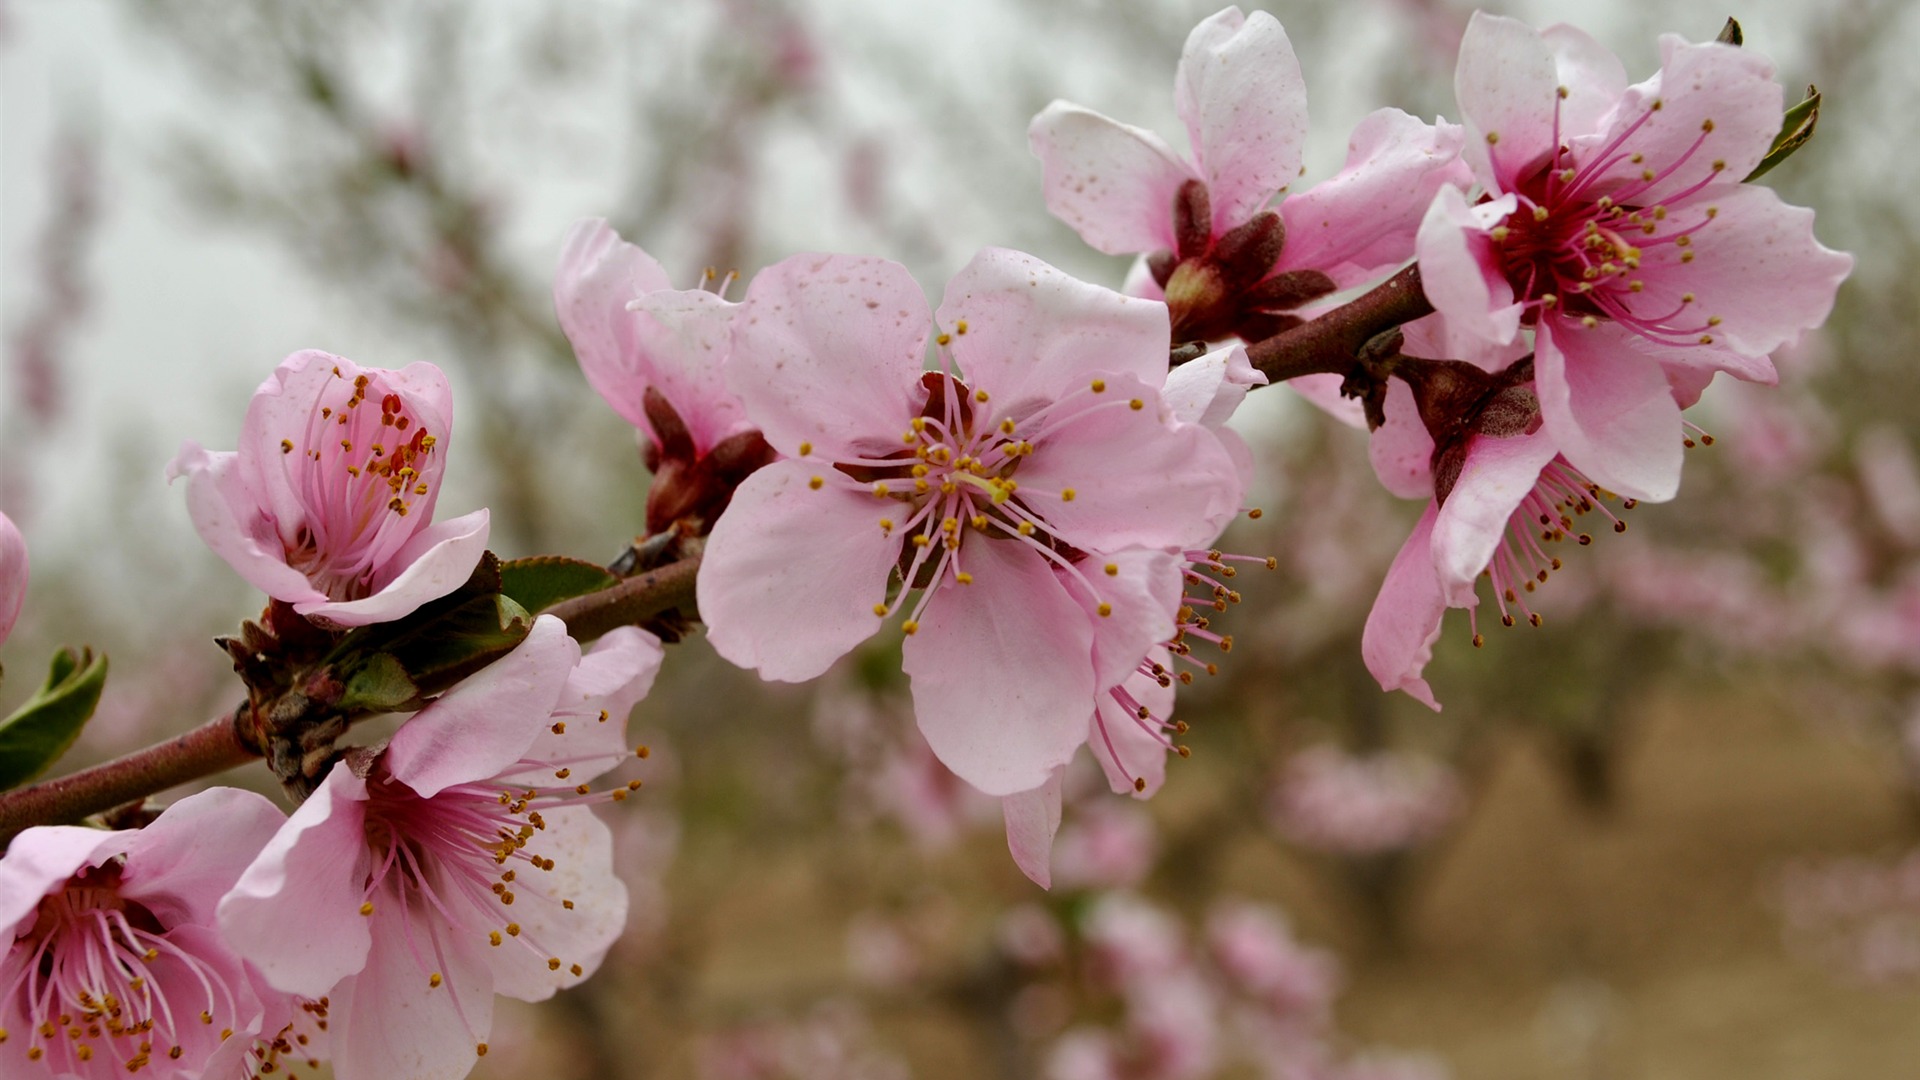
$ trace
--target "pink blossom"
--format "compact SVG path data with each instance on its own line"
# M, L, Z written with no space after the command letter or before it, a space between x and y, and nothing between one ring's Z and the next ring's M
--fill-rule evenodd
M721 295L734 278L704 280L712 289L674 290L663 268L640 247L623 241L603 219L578 221L568 236L554 285L555 311L589 382L616 412L639 429L647 466L655 475L648 496L648 530L655 534L690 516L706 524L719 516L738 482L772 458L770 452L721 375L732 319L738 306Z
M464 584L485 550L489 514L483 509L450 521L431 523L443 476L452 405L446 377L432 364L416 363L398 371L365 367L310 349L289 356L257 390L245 415L238 452L210 452L189 440L168 468L168 478L188 477L188 509L201 538L246 580L323 626L354 627L397 619Z
M182 799L143 830L112 832L73 826L32 827L15 838L0 863L0 924L11 928L0 980L0 1072L8 1076L110 1077L132 1073L169 1078L239 1075L256 1038L272 1038L287 1020L288 1001L257 988L240 957L213 929L215 905L285 819L270 802L250 792L218 788Z
M1279 830L1296 843L1315 850L1348 855L1374 855L1409 849L1436 838L1455 819L1462 805L1462 794L1451 770L1431 759L1409 754L1384 752L1362 757L1351 756L1327 745L1306 750L1290 759L1274 800L1274 817Z
M1139 885L1151 870L1157 853L1154 825L1142 808L1122 803L1092 803L1057 835L1052 862L1054 880L1066 888L1125 888Z
M1053 102L1032 121L1028 139L1043 167L1047 208L1103 253L1145 253L1152 282L1141 295L1166 296L1174 311L1174 339L1263 338L1299 320L1283 313L1334 289L1358 283L1410 258L1419 217L1440 186L1469 182L1459 158L1463 129L1443 122L1431 126L1396 109L1367 116L1355 131L1341 172L1269 211L1268 204L1298 178L1307 123L1305 82L1285 31L1271 15L1229 7L1201 22L1188 37L1175 79L1175 102L1190 139L1192 158L1183 158L1156 135L1062 101Z
M625 758L625 715L649 687L661 656L658 640L631 627L608 634L584 658L559 621L544 615L515 651L454 688L405 723L383 751L350 753L269 843L219 907L220 928L277 989L311 998L330 997L335 1071L342 1080L400 1076L462 1077L485 1049L495 992L534 1002L581 981L596 967L625 924L626 891L612 870L612 836L586 804L625 798L627 787L592 794L587 783Z
M1266 1003L1280 1018L1302 1018L1318 1023L1330 1017L1332 1003L1341 988L1342 974L1338 959L1327 950L1309 947L1296 940L1283 916L1271 907L1246 903L1221 904L1208 917L1207 938L1214 961L1243 992Z
M1465 151L1489 197L1475 206L1458 189L1442 188L1419 229L1418 253L1428 298L1461 328L1493 342L1511 342L1523 326L1533 328L1538 393L1546 427L1570 463L1607 488L1638 498L1669 499L1678 487L1682 436L1679 415L1717 370L1768 384L1777 378L1768 354L1824 321L1853 259L1822 247L1812 236L1813 211L1787 206L1769 189L1741 183L1769 150L1781 124L1782 94L1769 61L1747 49L1661 38L1662 70L1648 81L1629 87L1620 61L1584 33L1562 25L1539 32L1511 19L1476 13L1461 45L1455 92L1474 136Z
M12 631L24 602L29 579L28 554L24 538L10 518L0 512L0 643L4 643Z
M919 287L898 264L867 258L801 255L757 276L735 320L727 380L773 447L790 457L748 477L712 533L697 586L700 609L718 653L775 681L808 680L904 610L905 659L920 729L943 763L983 792L1000 796L1037 788L1086 740L1095 692L1135 668L1151 643L1173 633L1173 607L1137 619L1123 605L1162 586L1122 580L1122 563L1145 575L1160 556L1210 542L1236 512L1241 493L1235 462L1208 428L1172 419L1158 395L1168 373L1165 307L1081 283L1024 254L988 249L957 275L932 320ZM937 320L939 369L925 372L922 361Z

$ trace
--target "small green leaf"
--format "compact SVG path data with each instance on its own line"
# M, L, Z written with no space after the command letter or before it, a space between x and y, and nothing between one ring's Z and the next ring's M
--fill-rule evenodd
M96 708L108 670L107 658L88 649L77 654L69 647L54 655L46 683L10 717L0 723L0 790L15 788L45 771L69 749Z
M1762 176L1796 152L1810 140L1816 129L1822 96L1815 86L1809 85L1806 98L1786 111L1781 132L1775 139L1769 152L1744 180L1750 182Z
M1716 39L1717 42L1738 47L1744 45L1744 35L1741 27L1735 18L1729 17Z
M501 566L501 592L515 600L529 612L538 613L562 601L608 588L618 583L617 576L597 564L561 556L537 556L504 562Z
M343 713L393 712L420 698L420 693L403 664L392 655L384 652L373 655L359 670L346 677L346 689L336 707Z
M423 695L438 693L512 650L526 637L534 620L527 610L510 597L498 595L475 598L385 645L387 650Z

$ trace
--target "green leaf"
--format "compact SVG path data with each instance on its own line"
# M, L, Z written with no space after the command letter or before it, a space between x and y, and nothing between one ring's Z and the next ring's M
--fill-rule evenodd
M86 649L77 654L69 647L54 655L46 683L12 715L0 723L0 790L14 788L41 774L70 748L86 722L91 718L99 700L108 670L108 658Z
M1750 182L1762 176L1796 152L1812 138L1817 124L1822 96L1815 86L1809 85L1806 98L1786 111L1781 132L1775 139L1769 152L1743 182Z
M374 655L359 669L346 677L344 693L337 705L339 711L347 713L395 712L420 697L420 692L403 664L391 654L382 652Z
M537 613L565 600L603 590L617 584L620 579L598 564L562 556L536 556L504 562L501 566L501 591L530 612Z
M512 598L502 595L477 597L387 643L386 650L424 696L437 693L510 651L528 635L534 617Z

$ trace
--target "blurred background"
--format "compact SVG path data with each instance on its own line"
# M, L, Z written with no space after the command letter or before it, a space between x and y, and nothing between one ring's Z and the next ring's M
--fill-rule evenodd
M630 930L596 979L538 1009L503 1002L481 1075L566 1077L1421 1080L1459 1078L1852 1078L1913 1075L1920 1050L1920 332L1920 213L1906 138L1919 103L1920 8L1902 0L1758 1L1737 10L1541 2L1491 5L1537 24L1574 20L1621 55L1636 80L1654 70L1660 31L1706 40L1733 14L1789 90L1816 82L1826 97L1818 137L1765 182L1818 213L1821 239L1859 259L1828 327L1781 355L1777 392L1720 381L1690 417L1706 431L1676 503L1639 508L1531 598L1546 626L1491 633L1482 651L1450 620L1429 674L1446 712L1380 694L1359 663L1359 630L1385 568L1417 513L1373 481L1363 439L1279 389L1257 393L1234 421L1261 456L1260 521L1236 525L1228 549L1277 557L1279 570L1242 574L1233 655L1180 702L1193 751L1150 803L1109 796L1091 769L1073 778L1051 894L1025 882L1007 857L998 809L944 773L917 738L889 644L876 643L812 687L766 687L686 641L633 721L652 748L645 795L612 815L633 900ZM802 249L875 253L905 262L933 292L982 245L1021 247L1088 279L1118 285L1124 270L1044 215L1024 127L1055 96L1176 136L1170 85L1183 37L1211 3L1023 0L928 6L873 0L600 0L541 5L356 0L3 0L0 15L0 505L27 533L34 576L0 709L24 699L56 644L85 642L112 654L115 675L72 763L123 752L227 709L241 691L211 639L257 611L258 598L200 545L161 471L183 438L232 447L249 392L287 352L317 346L381 367L429 359L450 371L459 408L443 516L491 505L496 550L611 559L639 527L646 479L630 431L586 387L552 316L549 279L570 222L605 215L689 286L706 266L745 274ZM1300 54L1313 107L1308 182L1339 168L1348 131L1372 107L1452 115L1452 55L1471 8L1451 0L1273 4Z

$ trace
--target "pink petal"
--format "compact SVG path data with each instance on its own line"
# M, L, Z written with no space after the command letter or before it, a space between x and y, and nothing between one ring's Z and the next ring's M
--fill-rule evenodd
M1368 617L1362 636L1362 655L1368 669L1385 691L1401 690L1438 712L1440 708L1422 674L1440 633L1447 604L1436 575L1430 539L1438 511L1431 502L1392 563Z
M1236 343L1228 347L1216 349L1197 359L1174 368L1167 376L1162 397L1172 417L1178 421L1216 427L1226 422L1253 387L1266 385L1268 380L1265 374L1252 367L1244 346Z
M549 726L552 711L581 652L558 617L538 615L526 638L512 651L447 691L401 726L389 744L382 762L391 775L428 799L447 787L493 777L521 758L538 734Z
M1164 784L1168 749L1164 741L1143 727L1136 714L1124 709L1111 694L1103 691L1096 695L1096 716L1087 742L1114 792L1140 799L1151 798ZM1153 719L1148 723L1171 720L1177 695L1173 686L1162 687L1155 678L1135 671L1122 684L1133 700L1151 710ZM1173 657L1162 647L1151 652L1149 659L1170 671L1174 669Z
M1208 185L1216 236L1246 221L1299 175L1307 125L1306 89L1297 58L1279 21L1261 10L1243 18L1237 7L1229 7L1198 24L1188 37L1176 76L1175 101Z
M1484 186L1492 193L1509 192L1548 158L1554 147L1553 117L1560 77L1553 50L1538 32L1518 20L1475 11L1460 45L1455 78L1455 94L1470 132L1462 153Z
M1654 501L1670 499L1678 490L1682 453L1679 411L1660 365L1648 358L1608 347L1608 337L1561 319L1544 319L1537 330L1535 342L1536 387L1546 428L1568 461L1601 486L1626 496Z
M1586 32L1566 24L1556 24L1540 32L1540 36L1552 53L1559 85L1567 90L1567 97L1559 101L1559 124L1562 141L1601 130L1604 118L1628 89L1628 76L1619 58Z
M255 793L234 788L218 787L180 799L144 828L114 835L119 839L118 849L127 856L120 889L122 896L139 902L167 925L186 923L212 925L218 903L287 821L287 816L270 801Z
M1167 550L1132 548L1112 553L1091 555L1075 567L1075 573L1060 572L1061 582L1080 605L1094 631L1093 650L1096 685L1115 686L1128 679L1151 649L1172 637L1183 590L1182 562ZM1100 605L1106 604L1108 615L1099 615Z
M1004 796L1038 787L1084 743L1089 703L1095 690L1092 660L1093 633L1084 612L1055 577L1047 561L1022 542L969 538L960 552L974 583L943 582L927 605L917 633L906 640L902 665L910 678L917 722L931 749L950 770L986 794Z
M13 522L4 513L0 513L0 643L4 643L14 626L24 601L29 579L28 551L23 536Z
M638 298L629 305L634 320L640 387L628 391L635 399L643 399L645 386L652 386L667 398L688 428L698 453L704 453L723 440L753 427L742 404L726 386L723 363L729 351L732 320L740 307L704 290L655 292Z
M1053 771L1045 782L1032 790L1014 793L1003 798L1002 807L1009 849L1016 864L1029 879L1044 889L1050 888L1051 878L1050 865L1051 847L1061 821L1063 767Z
M1827 249L1813 235L1814 211L1785 204L1770 188L1745 184L1705 192L1670 211L1669 227L1677 229L1701 222L1710 207L1715 217L1692 235L1694 261L1681 263L1682 250L1670 244L1643 248L1641 276L1647 283L1644 309L1655 315L1673 309L1681 293L1692 292L1696 300L1676 322L1701 323L1710 315L1723 321L1705 331L1717 341L1713 353L1733 352L1764 361L1765 354L1797 341L1803 332L1823 323L1831 311L1836 291L1853 266L1852 256ZM1771 364L1757 372L1729 358L1708 362L1746 380L1770 382Z
M1443 315L1437 313L1401 326L1404 339L1402 350L1406 355L1434 359L1448 359L1469 362L1488 372L1502 372L1531 351L1524 336L1516 334L1515 338L1504 345L1492 343L1477 334L1466 331Z
M96 862L95 855L104 849L110 853L120 838L112 832L76 826L37 826L22 831L10 843L0 861L0 928L10 928L15 936L29 927L21 925L34 915L41 900L63 886L72 875Z
M1174 248L1172 224L1174 201L1181 184L1199 175L1156 135L1064 101L1054 101L1035 117L1029 128L1029 146L1042 165L1044 198L1048 211L1075 230L1092 248L1107 254L1149 253Z
M486 550L490 527L490 512L484 508L458 518L434 524L416 533L386 566L386 571L400 571L372 595L359 600L338 602L308 600L294 603L294 611L325 627L352 628L401 619L428 602L446 596L467 582Z
M1396 497L1411 499L1432 499L1434 490L1431 462L1434 443L1418 413L1411 390L1403 380L1393 379L1389 383L1385 405L1386 423L1371 434L1368 447L1370 461L1382 485Z
M371 919L373 945L363 968L332 990L329 1014L333 1073L337 1080L461 1080L475 1067L477 1043L485 1041L491 1028L494 990L478 936L452 931L434 916L414 917L410 927L404 913L377 911ZM442 986L431 988L429 976L434 970L442 975ZM423 971L415 953L436 967Z
M554 718L566 725L558 734L550 726L544 726L523 755L523 760L546 763L564 761L579 781L589 781L626 760L632 753L626 736L629 713L649 691L663 659L663 649L657 636L635 627L619 627L602 636L575 666L555 708ZM538 769L502 776L502 782L509 786L550 782L551 764Z
M1441 186L1470 187L1472 170L1459 158L1466 130L1440 119L1431 125L1396 109L1382 109L1366 117L1352 134L1345 165L1338 174L1284 200L1279 208L1287 228L1287 240L1275 272L1314 268L1328 274L1343 288L1356 285L1411 260L1420 223Z
M1350 427L1364 431L1367 427L1364 405L1360 400L1343 396L1341 390L1345 378L1338 374L1317 374L1297 377L1283 384L1307 401L1325 412L1334 419Z
M184 475L188 480L187 501L189 516L204 543L244 579L273 598L288 602L324 603L327 597L313 587L304 574L287 564L282 543L272 521L264 515L257 494L246 485L236 452L211 453L192 441L186 441L166 471L169 482Z
M657 443L641 403L649 381L646 360L636 333L636 318L626 309L629 302L648 293L673 288L663 267L640 247L623 241L603 218L576 221L566 237L554 284L554 307L562 329L572 345L586 379L617 413Z
M907 534L900 526L885 532L878 522L889 517L902 526L906 520L897 501L876 498L830 467L803 461L781 461L758 470L741 485L711 533L697 581L698 606L714 649L734 664L756 670L766 679L797 682L815 677L882 625L872 608L886 599L887 585ZM818 491L809 486L815 476L824 480Z
M1432 527L1431 551L1436 572L1450 607L1473 607L1475 584L1506 535L1510 518L1538 481L1540 473L1558 452L1554 443L1545 430L1509 438L1472 437L1460 475Z
M626 926L628 891L614 872L612 833L587 807L562 807L544 812L545 828L529 848L554 861L554 869L541 873L538 889L520 890L511 914L522 930L518 940L485 951L495 992L524 1001L540 1001L591 976ZM557 969L550 967L550 956L563 961ZM571 910L562 905L562 898L574 901ZM576 963L583 971L577 976L571 970ZM471 927L475 933L491 928Z
M1773 78L1772 63L1756 51L1713 43L1695 45L1669 34L1661 40L1663 63L1661 73L1625 91L1602 133L1574 142L1575 156L1584 168L1592 168L1601 152L1612 162L1592 185L1593 195L1608 194L1624 185L1631 188L1633 205L1653 206L1710 178L1718 178L1714 188L1733 189L1765 156L1780 129L1784 91ZM1641 181L1642 169L1652 169L1658 178L1649 186Z
M1026 500L1062 537L1083 550L1116 550L1128 547L1188 548L1210 544L1238 512L1243 496L1235 463L1215 435L1203 426L1163 422L1153 393L1134 380L1113 378L1094 406L1054 428L1019 470L1018 484L1035 492ZM1138 411L1124 406L1131 399L1143 403ZM1062 497L1069 488L1075 493L1071 502Z
M788 456L801 456L800 445L810 442L819 454L837 460L893 451L920 403L916 395L930 331L926 297L903 266L879 258L832 255L794 255L756 275L736 316L725 378L769 443Z
M371 942L370 920L360 913L369 859L364 827L367 784L343 764L335 764L317 791L292 814L218 905L218 927L235 951L246 958L277 990L317 999L366 963Z
M1005 249L983 249L950 282L935 319L950 334L951 352L967 384L990 393L995 415L1022 418L1038 407L1088 385L1093 374L1130 375L1155 388L1167 379L1170 326L1166 305L1123 295L1073 278L1030 255Z
M1423 291L1436 310L1459 330L1491 344L1503 345L1515 341L1522 312L1493 247L1489 231L1514 210L1518 202L1512 194L1471 207L1458 187L1441 187L1420 226L1416 242Z

